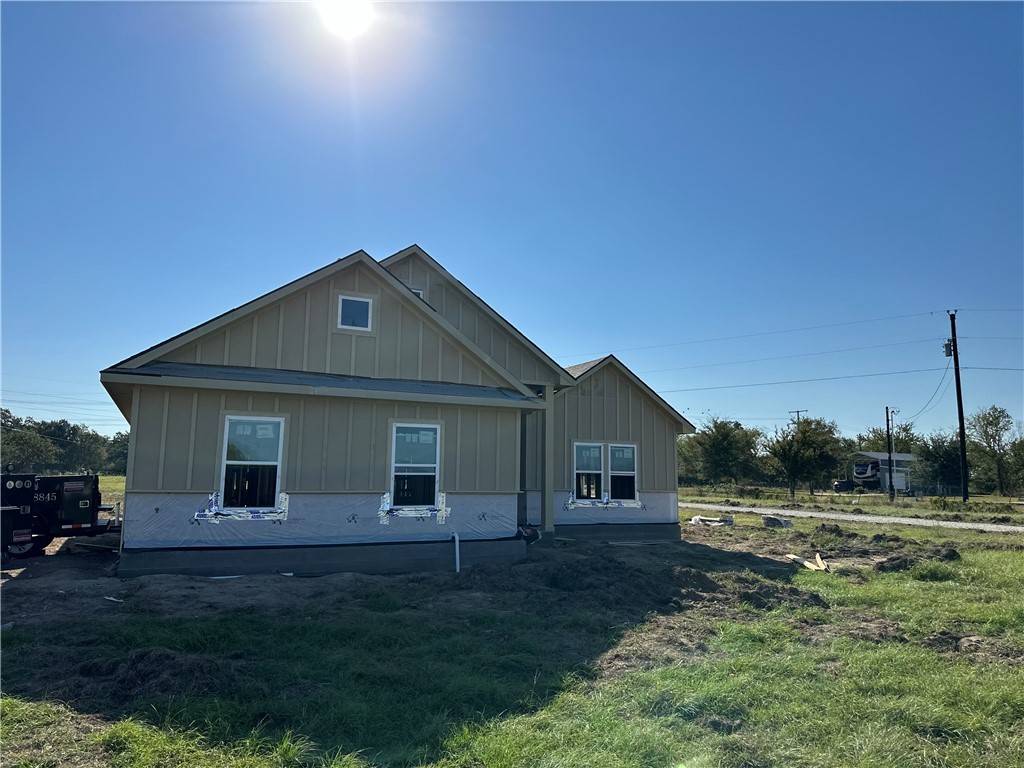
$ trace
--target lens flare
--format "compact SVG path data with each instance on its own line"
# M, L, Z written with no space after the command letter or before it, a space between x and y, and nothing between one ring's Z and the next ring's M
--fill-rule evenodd
M352 40L367 30L374 18L374 10L370 0L322 0L316 3L325 27L332 33L347 40Z

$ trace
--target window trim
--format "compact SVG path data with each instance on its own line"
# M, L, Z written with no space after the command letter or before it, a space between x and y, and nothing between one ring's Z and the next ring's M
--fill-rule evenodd
M429 509L437 506L438 497L441 485L441 454L442 424L438 422L392 421L391 425L390 436L390 466L389 487L392 503L392 509L401 510ZM395 503L396 495L395 470L396 466L415 467L428 467L433 466L435 482L434 497L433 501L427 505L408 505L400 506ZM396 465L397 431L399 427L436 430L435 455L435 461L434 465L406 464Z
M608 443L607 446L609 459L608 464L608 487L609 499L613 501L626 501L630 500L637 501L639 497L638 479L639 475L638 466L638 458L639 450L637 444L629 443ZM633 472L613 471L611 465L611 450L614 448L633 448ZM634 495L629 499L617 499L612 495L612 485L611 476L632 476L634 481Z
M337 311L336 330L357 331L369 333L373 331L373 298L366 296L360 296L338 292L337 294ZM342 324L342 309L343 303L346 299L353 301L363 302L368 305L367 320L367 327L347 325Z
M601 485L604 486L605 470L606 465L605 458L605 444L600 442L586 441L573 441L573 493L575 493L578 483L578 474L599 474ZM598 447L600 452L601 466L597 472L591 471L580 471L577 465L578 458L577 447L579 446ZM603 486L599 491L598 501L603 496L605 489Z
M411 292L415 295L422 300L425 300L424 293L423 289L415 288L410 288Z
M250 414L244 415L225 413L222 422L223 427L220 472L220 496L223 509L251 512L258 511L271 511L276 509L281 490L283 475L283 465L286 419L280 416L265 416ZM242 464L256 466L277 466L275 489L271 505L264 507L227 507L226 502L226 487L228 459L227 452L230 434L229 425L232 420L237 421L262 422L275 421L279 423L279 436L276 462L256 461L230 461L234 465Z

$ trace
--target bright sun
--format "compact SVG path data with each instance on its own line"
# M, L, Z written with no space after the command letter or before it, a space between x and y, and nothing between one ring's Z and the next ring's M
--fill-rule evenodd
M325 25L330 32L348 40L353 39L361 34L368 28L374 17L374 12L370 0L321 0L316 4Z

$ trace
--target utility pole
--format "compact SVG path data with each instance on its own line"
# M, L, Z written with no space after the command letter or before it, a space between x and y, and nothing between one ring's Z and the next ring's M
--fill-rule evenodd
M893 443L891 425L890 407L886 405L886 426L887 440L888 462L888 495L890 503L895 500L895 491L893 475L894 473L893 448ZM896 410L894 408L892 415L895 415Z
M968 488L968 473L965 424L963 406L958 348L955 319L957 310L948 311L950 319L951 337L947 343L946 348L951 351L954 367L957 401L959 431L960 463L962 498L963 502L967 502L969 497ZM951 355L948 351L946 356Z
M799 424L800 420L800 414L808 411L805 409L801 409L799 410L789 411L790 414L795 414L796 418L796 423Z

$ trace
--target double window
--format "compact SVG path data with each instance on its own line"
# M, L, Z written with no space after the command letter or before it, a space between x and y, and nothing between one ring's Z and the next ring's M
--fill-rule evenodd
M280 483L280 471L282 455L284 419L271 417L247 417L225 416L223 467L222 506L227 509L276 509Z
M601 500L606 488L610 500L637 500L636 476L637 458L636 446L626 444L574 443L574 487L576 500Z
M437 501L440 440L440 424L404 424L398 423L393 425L392 440L392 507L433 507Z

